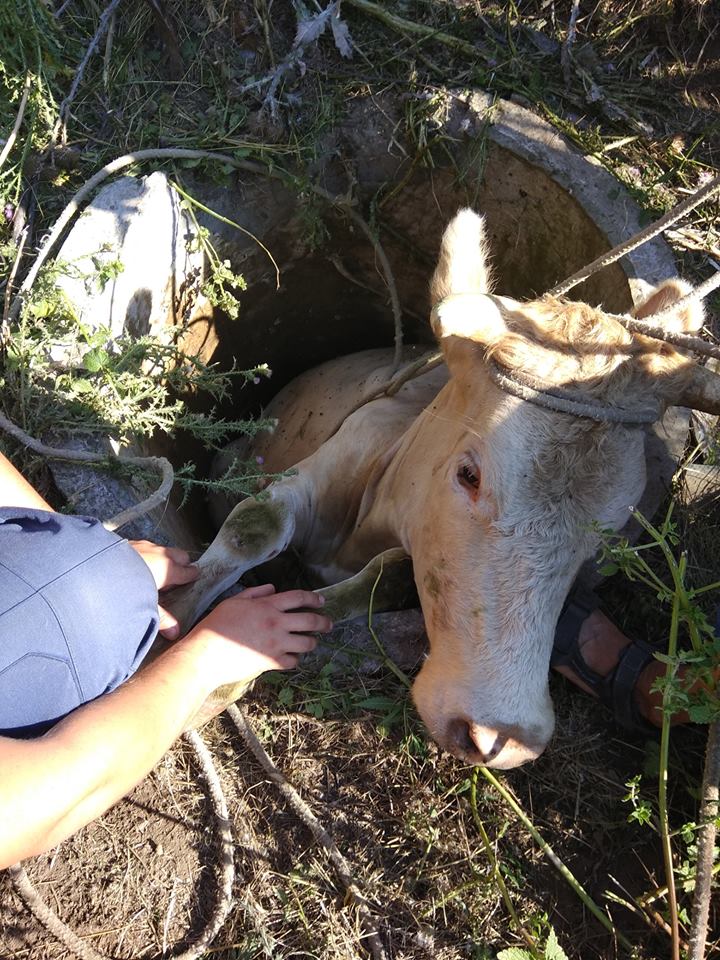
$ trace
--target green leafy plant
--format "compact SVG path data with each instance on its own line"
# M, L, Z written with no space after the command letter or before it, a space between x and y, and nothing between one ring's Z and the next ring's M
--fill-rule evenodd
M676 896L672 843L668 813L667 795L670 724L672 716L680 710L686 710L692 720L709 724L708 750L703 789L702 807L713 819L706 817L698 847L698 864L703 863L703 874L708 881L696 890L691 938L696 957L700 956L704 939L697 931L706 922L710 877L713 871L715 827L713 813L717 815L717 779L714 773L720 748L720 680L719 676L720 644L701 604L707 594L720 588L720 581L697 588L690 587L687 582L687 555L682 549L671 503L663 522L656 527L635 510L634 515L647 535L645 542L631 546L627 539L602 531L603 571L609 573L620 571L630 580L644 584L651 589L659 602L670 606L671 613L667 652L655 655L666 666L665 674L656 681L652 688L662 694L662 725L658 769L658 819L665 863L667 893L674 958L680 957L679 926L681 915ZM628 797L640 822L651 822L649 811L637 801L636 783L631 782ZM648 551L654 551L662 561L663 576L647 561ZM690 642L690 650L681 651L678 644L681 628ZM689 859L686 872L693 870Z
M501 951L497 955L497 960L568 960L567 955L559 943L554 928L551 928L544 946L538 951L531 951L527 949L519 947L511 947Z
M648 801L640 797L640 783L643 775L639 774L625 783L628 788L628 793L622 798L624 802L628 802L632 805L632 809L627 818L629 822L634 821L642 825L649 823L652 816L652 808Z
M117 276L122 267L110 251L103 250L79 263L69 264L57 261L42 271L7 342L0 378L5 412L33 436L72 432L108 436L121 443L147 440L159 433L173 436L182 430L212 449L236 435L250 436L275 427L272 419L225 418L214 407L205 413L190 409L185 398L202 394L217 402L229 401L235 384L257 383L271 372L265 363L249 369L223 370L182 349L183 327L167 328L160 337L149 333L135 338L126 333L115 337L106 325L91 329L79 318L58 282L61 276L71 276L98 290ZM191 464L180 469L177 476L186 493L195 486L216 487L223 492L240 496L256 494L270 480L257 461L239 462L216 482L197 478Z

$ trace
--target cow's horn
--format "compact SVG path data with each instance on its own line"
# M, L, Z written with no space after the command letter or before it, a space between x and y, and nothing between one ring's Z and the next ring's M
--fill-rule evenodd
M684 406L714 414L720 414L720 375L704 367L696 366L693 371L692 377L686 385L677 403Z

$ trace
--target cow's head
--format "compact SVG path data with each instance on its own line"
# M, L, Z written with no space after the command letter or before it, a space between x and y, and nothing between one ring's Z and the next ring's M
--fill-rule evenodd
M564 599L582 562L598 549L596 527L620 529L645 488L644 426L636 423L608 423L542 408L501 390L490 371L509 371L543 384L555 385L592 407L622 407L632 415L692 398L697 406L704 390L689 359L664 343L629 334L615 319L587 305L548 298L526 303L490 295L482 219L467 209L458 214L444 235L439 263L432 282L433 323L451 375L448 384L417 424L403 463L419 508L413 511L405 530L430 640L430 652L415 683L414 698L427 727L441 745L470 762L507 769L539 756L552 736L554 717L548 686L548 668L555 627ZM674 280L657 289L633 315L653 315L690 289ZM695 330L702 324L702 309L696 304L668 321L677 330ZM720 393L716 397L704 406L720 410Z

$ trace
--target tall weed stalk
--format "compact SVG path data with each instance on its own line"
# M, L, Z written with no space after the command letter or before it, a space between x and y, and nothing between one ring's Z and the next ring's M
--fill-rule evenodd
M671 504L663 523L657 528L637 511L633 514L649 538L646 542L633 546L625 539L608 533L603 534L604 572L610 574L619 570L631 580L642 583L652 590L660 602L670 604L671 613L667 652L655 654L666 666L665 674L656 681L654 688L662 694L662 723L658 767L658 818L665 865L673 960L680 959L680 929L667 794L670 729L673 716L684 710L692 721L709 724L708 747L704 771L689 957L693 960L701 960L704 955L713 867L719 768L718 757L720 736L720 698L717 691L720 669L720 641L699 602L700 598L720 587L720 581L698 588L691 588L687 582L687 556L681 547L676 525L672 518L674 504ZM646 559L649 549L661 553L668 582L661 577ZM681 629L685 631L690 642L690 650L678 650Z

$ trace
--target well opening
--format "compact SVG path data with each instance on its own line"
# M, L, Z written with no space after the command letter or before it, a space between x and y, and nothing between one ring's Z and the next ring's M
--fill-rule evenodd
M417 163L410 145L400 143L401 107L390 100L353 100L341 127L332 131L308 179L338 197L350 192L387 253L402 309L404 342L431 345L428 288L444 228L460 207L469 206L486 216L497 292L523 300L541 294L640 228L641 211L608 172L573 149L545 123L518 106L479 94L449 95L436 122L440 145ZM196 212L219 255L247 281L238 321L204 307L196 313L186 347L222 369L269 364L273 377L240 389L220 405L206 397L186 397L191 407L231 419L257 414L281 388L300 373L328 359L361 350L394 344L394 321L385 280L372 241L337 207L304 188L292 188L279 179L243 172L227 174L222 182L194 170L183 172L183 188L210 209L242 226L244 233L210 215ZM165 304L162 283L189 251L176 196L160 173L139 181L127 177L94 200L100 236L114 229L121 249L138 267L137 291L124 274L104 291L105 302L87 302L86 315L97 324L106 312L127 328L135 302ZM613 311L626 311L643 293L640 279L654 284L675 274L673 258L663 241L656 239L572 290L572 296ZM666 490L686 434L686 421L671 412L650 440L646 513L651 514ZM195 494L179 525L169 529L169 510L132 534L189 543L205 540L212 531L203 497ZM198 477L208 477L213 454L200 443L183 436L156 441L154 452L167 454L177 466L192 461ZM170 310L160 309L145 321L151 329L170 320ZM189 265L186 274L165 284L174 289L197 274L197 266ZM164 217L168 232L154 242L151 227ZM79 229L75 246L96 250L97 238L84 239ZM146 192L145 216L135 215L135 196ZM77 502L75 509L96 512L96 506ZM271 253L280 270L279 288L274 265L263 246ZM77 226L93 219L84 214Z
M469 205L486 215L497 291L523 300L540 294L609 248L616 239L607 233L607 223L622 223L632 232L634 206L604 170L576 156L561 140L538 152L535 140L539 130L547 137L547 127L520 110L521 119L529 125L520 143L500 142L509 125L499 122L474 136L461 136L428 167L417 169L408 177L403 157L388 154L388 129L376 129L362 137L362 115L352 127L353 164L361 210L374 210L374 225L389 260L403 311L404 342L431 345L428 288L444 228L459 208ZM209 359L224 368L268 363L272 379L242 390L218 412L229 417L258 412L291 378L336 355L393 344L394 326L387 288L371 241L333 206L310 195L299 196L276 182L243 177L221 186L196 179L190 188L207 206L238 222L262 240L280 266L280 286L276 289L274 266L256 241L208 217L204 221L220 254L245 276L249 287L241 296L241 317L233 322L218 312L212 321L216 343ZM627 311L634 301L634 262L612 265L572 291L572 296L614 311ZM325 169L327 188L340 194L348 181L344 165L330 161ZM197 464L200 475L208 471L210 456L197 444L175 452ZM649 272L657 279L672 274L672 262L661 245ZM447 122L449 135L478 111L465 107L463 117L451 116ZM606 199L608 209L598 216L598 195ZM538 154L531 163L524 139ZM580 160L584 180L580 180L575 166ZM510 107L514 124L519 108Z

